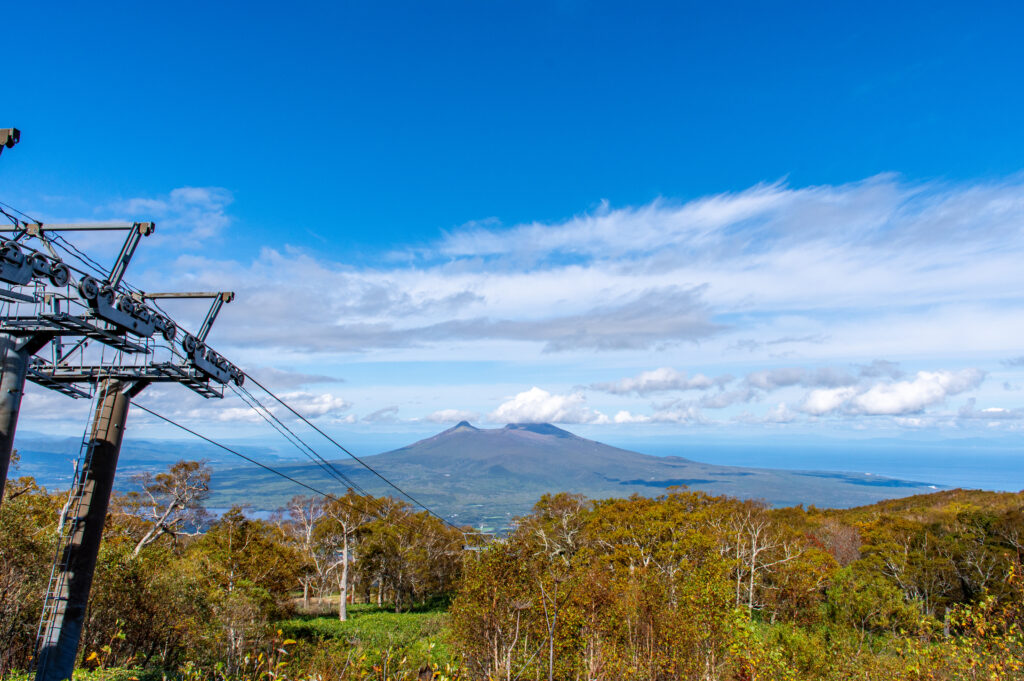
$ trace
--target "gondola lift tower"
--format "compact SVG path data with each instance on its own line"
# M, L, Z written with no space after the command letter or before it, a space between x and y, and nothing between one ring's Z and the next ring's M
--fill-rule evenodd
M86 224L48 224L2 211L11 224L0 226L0 235L11 235L0 241L0 496L2 500L26 380L76 399L93 398L95 403L82 444L70 495L59 524L60 534L38 631L36 681L64 681L72 676L131 400L153 383L179 383L205 398L221 398L226 384L242 385L245 373L205 343L221 307L234 298L231 292L145 293L127 285L123 277L141 239L154 233L154 222ZM98 266L65 239L64 233L100 230L126 232L124 244L109 271ZM180 333L180 325L161 310L156 299L209 299L213 301L198 333ZM22 137L16 128L0 129L0 151L14 147ZM84 268L62 258L60 251L81 262Z

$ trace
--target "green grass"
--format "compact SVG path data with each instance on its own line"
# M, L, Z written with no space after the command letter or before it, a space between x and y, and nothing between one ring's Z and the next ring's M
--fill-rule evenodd
M76 668L73 674L74 681L167 681L168 675L165 671L154 669L97 668L93 669L85 668ZM25 671L11 672L5 677L5 681L33 681L36 673Z
M447 644L447 613L442 609L423 610L416 612L397 613L373 605L357 604L349 607L349 620L339 621L336 616L302 615L275 623L285 636L300 642L295 652L301 657L325 655L329 650L332 656L359 659L363 658L374 663L386 656L391 658L405 660L405 666L412 668L427 665L442 667L452 662Z
M281 660L286 663L286 678L304 680L325 679L366 679L411 680L417 678L420 669L428 665L440 674L437 678L448 679L460 677L454 670L459 665L452 659L447 643L448 614L442 602L422 606L416 611L395 614L391 609L358 603L349 607L349 620L342 622L335 615L309 614L275 622L271 627L281 631L276 640L294 639L284 646L289 651ZM192 681L224 679L220 674L186 669L174 670L108 668L104 669L80 669L74 672L74 681ZM32 681L34 673L16 672L7 676L5 681ZM265 672L253 675L245 674L245 679L272 679Z
M421 639L435 638L442 633L447 621L447 613L442 610L396 613L389 609L365 604L348 606L349 620L339 621L336 616L304 615L278 622L277 626L283 631L285 636L299 640L354 640L370 646L407 645Z

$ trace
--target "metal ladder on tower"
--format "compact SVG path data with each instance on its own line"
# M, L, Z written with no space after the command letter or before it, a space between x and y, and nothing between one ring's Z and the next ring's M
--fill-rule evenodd
M94 396L92 408L80 446L73 483L68 499L62 511L58 527L58 540L37 633L36 646L36 659L43 648L49 644L55 644L61 628L54 625L63 614L68 598L67 583L70 553L69 549L88 510L88 503L83 504L92 489L87 478L95 445L93 434L105 431L110 421L110 412L101 408L101 390L97 389Z

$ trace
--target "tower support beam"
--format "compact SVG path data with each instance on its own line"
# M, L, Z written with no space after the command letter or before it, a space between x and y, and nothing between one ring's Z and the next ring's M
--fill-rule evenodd
M110 498L130 400L124 390L126 386L120 381L108 380L101 387L87 447L87 455L75 484L65 520L65 537L55 564L42 622L36 681L63 681L71 678L74 668Z
M0 502L2 502L5 484L12 455L16 428L27 374L29 351L23 345L23 339L0 332Z

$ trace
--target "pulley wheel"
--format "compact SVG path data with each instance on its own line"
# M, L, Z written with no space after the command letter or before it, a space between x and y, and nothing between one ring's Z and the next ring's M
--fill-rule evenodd
M144 304L140 302L134 303L133 310L134 316L145 324L149 324L153 319L154 313Z
M161 317L161 332L164 338L169 342L173 342L177 333L177 328L175 323L166 317Z
M100 291L100 286L97 280L90 276L87 275L82 277L78 286L79 293L88 301L92 301L98 298Z
M20 245L11 239L2 243L4 244L0 248L0 257L13 263L20 265L24 259Z
M50 282L56 287L66 287L70 280L70 271L67 265L61 262L53 262L50 267L49 278Z
M49 274L51 267L50 261L47 257L40 253L34 253L28 256L28 261L32 269L35 276L46 276Z

